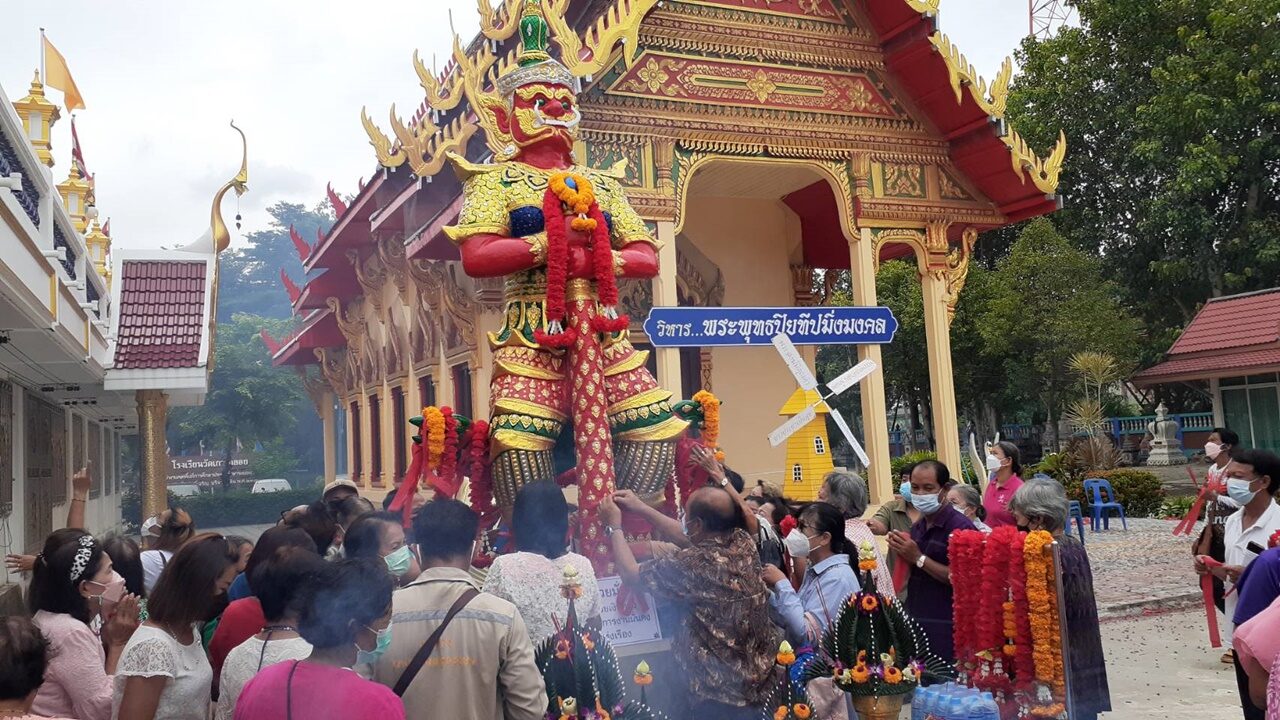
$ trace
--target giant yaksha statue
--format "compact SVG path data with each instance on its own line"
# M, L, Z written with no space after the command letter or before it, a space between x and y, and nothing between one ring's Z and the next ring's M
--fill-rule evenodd
M628 342L628 318L618 313L617 278L650 278L658 273L657 244L625 196L615 173L576 165L573 150L581 117L576 98L577 77L548 54L548 31L539 0L526 0L518 23L522 44L516 66L495 79L495 93L469 88L472 105L494 153L495 163L480 165L450 155L463 181L464 202L458 224L445 230L460 248L464 270L473 277L505 277L505 312L502 328L488 335L495 352L491 382L490 451L493 496L500 508L510 509L518 490L528 482L554 478L553 449L562 433L572 431L581 522L578 538L584 550L599 562L608 557L609 545L594 509L616 488L630 489L656 504L672 474L677 440L688 424L672 411L671 394L660 387L645 366L647 356Z

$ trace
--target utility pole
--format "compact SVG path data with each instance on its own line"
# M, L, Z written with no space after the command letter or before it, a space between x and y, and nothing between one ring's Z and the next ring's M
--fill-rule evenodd
M1075 13L1074 8L1070 6L1063 0L1028 0L1029 34L1039 40L1045 40L1056 34L1059 28L1073 18Z

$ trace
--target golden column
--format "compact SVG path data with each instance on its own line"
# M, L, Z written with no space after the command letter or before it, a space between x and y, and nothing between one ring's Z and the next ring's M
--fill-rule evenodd
M161 390L137 390L136 396L139 425L139 461L141 485L140 492L142 500L142 518L149 518L167 509L167 473L168 463L166 437L167 407L167 397Z
M51 127L60 117L59 107L46 98L39 71L36 71L27 96L13 103L14 108L21 119L26 133L40 161L51 168L54 164L54 159L51 152Z
M941 221L928 223L925 233L925 257L920 272L930 375L931 402L934 434L939 458L956 478L960 476L962 464L949 329L958 297L967 276L969 258L978 233L971 228L965 229L960 248L951 249L948 239L949 222Z
M319 408L322 422L323 442L324 480L326 484L335 480L337 458L336 433L335 394L330 391L325 391L320 395Z
M873 360L879 369L860 382L860 389L865 449L871 462L867 479L873 504L882 504L892 499L896 478L891 477L888 421L883 361L880 345L857 345L858 361ZM849 242L852 294L854 306L877 306L876 273L876 251L871 228L862 228L857 234L858 239Z

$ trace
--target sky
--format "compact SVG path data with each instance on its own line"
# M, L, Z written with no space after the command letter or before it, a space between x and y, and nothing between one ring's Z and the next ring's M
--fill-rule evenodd
M87 106L76 113L77 132L88 169L95 174L100 218L110 218L113 241L119 247L171 247L193 241L206 230L213 193L239 169L239 138L227 125L232 118L249 138L250 192L238 201L245 233L265 228L271 219L264 209L280 200L313 206L323 199L327 182L344 195L356 192L358 179L376 172L376 160L359 121L362 105L387 133L387 112L392 103L406 120L424 98L411 62L415 48L428 63L434 54L442 66L451 49L450 13L456 30L466 41L477 31L476 0L226 0L217 4L164 0L4 0L0 5L0 84L11 101L24 97L39 59L39 27L65 57ZM1028 31L1025 0L943 0L939 24L984 77L991 78ZM70 123L66 113L53 129L54 181L64 180L70 161ZM232 193L222 210L233 233L233 246L245 242L231 222L238 209ZM61 92L48 89L50 99L61 104Z

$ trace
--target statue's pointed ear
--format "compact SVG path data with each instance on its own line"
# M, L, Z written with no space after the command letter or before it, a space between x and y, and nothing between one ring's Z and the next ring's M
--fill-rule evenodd
M506 107L498 103L487 104L485 110L491 114L498 129L503 135L511 135L511 128L510 115Z

